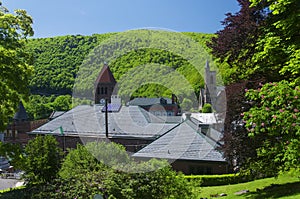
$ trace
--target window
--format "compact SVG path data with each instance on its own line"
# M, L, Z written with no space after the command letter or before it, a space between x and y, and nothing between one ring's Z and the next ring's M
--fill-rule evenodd
M14 138L17 138L18 136L18 130L15 130L14 133Z
M104 94L104 89L105 88L101 87L101 94Z
M6 137L12 137L12 130L9 130L8 132L8 136Z
M107 87L105 87L105 94L107 94Z
M212 75L210 78L210 84L214 84L214 79Z

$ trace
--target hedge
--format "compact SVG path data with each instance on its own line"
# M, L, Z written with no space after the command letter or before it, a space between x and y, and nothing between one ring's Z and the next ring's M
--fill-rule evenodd
M251 176L248 176L236 174L223 174L221 175L186 175L185 178L189 180L194 180L201 181L201 186L216 186L223 185L236 184L249 181L254 180Z

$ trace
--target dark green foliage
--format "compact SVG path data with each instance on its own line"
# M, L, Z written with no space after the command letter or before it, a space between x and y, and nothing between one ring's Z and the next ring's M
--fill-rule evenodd
M236 184L246 182L253 180L255 179L249 175L231 174L225 174L221 175L194 175L186 176L184 177L190 181L198 181L201 185L202 186L218 186L223 185Z
M51 180L55 179L59 170L60 166L62 151L58 146L58 143L54 137L50 135L44 136L38 136L32 140L29 141L25 148L25 155L26 153L24 168L25 173L24 177L30 185L37 184L42 184L51 182Z
M10 164L14 166L15 169L23 169L24 165L25 158L24 157L24 151L21 145L19 144L8 143L0 142L0 156L4 157L9 160L10 160Z
M27 45L27 49L34 54L34 75L30 82L31 92L35 94L49 95L50 94L71 94L78 69L87 54L102 41L110 36L112 33L98 35L86 36L76 35L78 36L63 36L48 38L30 39Z

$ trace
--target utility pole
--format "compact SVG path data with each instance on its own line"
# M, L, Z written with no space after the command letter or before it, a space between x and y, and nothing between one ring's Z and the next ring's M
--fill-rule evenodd
M106 138L108 138L108 99L105 99L105 128Z

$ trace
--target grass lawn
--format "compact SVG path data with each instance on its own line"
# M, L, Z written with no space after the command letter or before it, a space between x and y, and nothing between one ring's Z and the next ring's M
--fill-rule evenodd
M276 178L269 178L257 180L250 182L231 185L217 186L205 187L201 187L201 193L199 194L199 198L214 198L213 195L217 195L222 193L226 193L228 195L220 198L229 199L235 199L250 198L257 199L266 198L295 199L300 199L300 177L294 176L288 174L284 174ZM242 190L249 190L249 192L241 195L235 195L234 193Z

